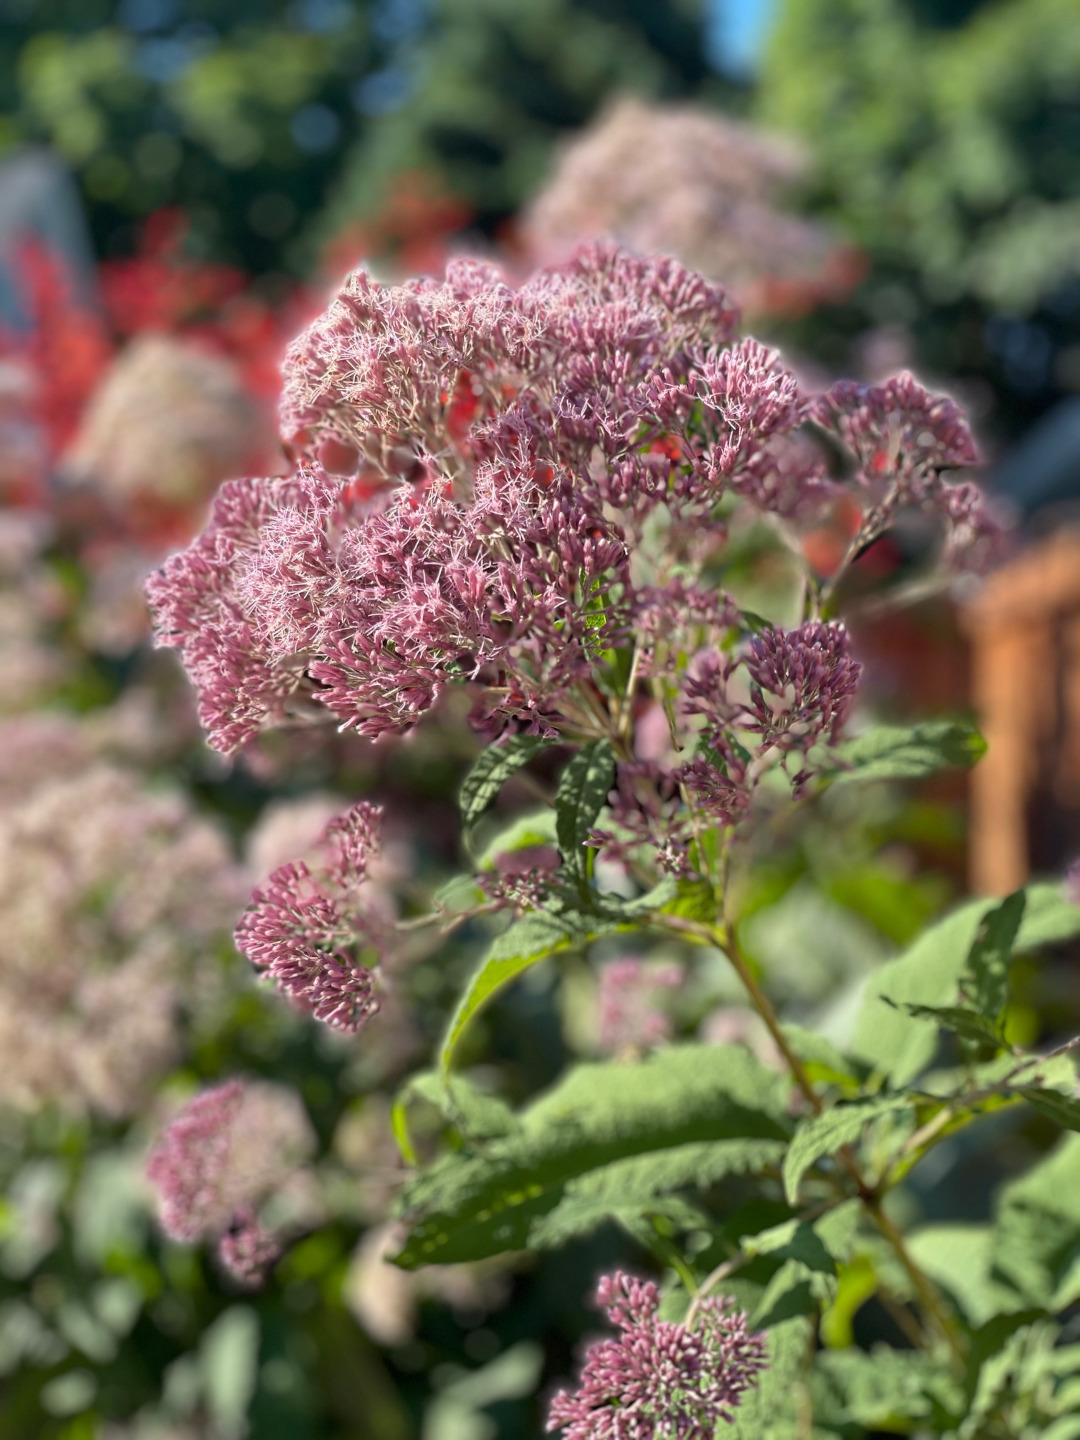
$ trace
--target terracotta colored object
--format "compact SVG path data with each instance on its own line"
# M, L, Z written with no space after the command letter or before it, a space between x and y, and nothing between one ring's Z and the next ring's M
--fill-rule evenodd
M1032 872L1061 865L1073 852L1080 837L1080 529L1063 529L1027 549L1022 555L993 574L962 616L972 650L972 695L990 751L972 773L970 855L971 884L976 893L1006 894L1024 883Z

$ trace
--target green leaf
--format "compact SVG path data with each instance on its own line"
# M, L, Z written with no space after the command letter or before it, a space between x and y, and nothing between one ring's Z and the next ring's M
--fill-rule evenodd
M879 1343L869 1354L856 1349L822 1352L815 1365L814 1386L815 1415L832 1430L855 1425L862 1429L909 1432L912 1426L904 1422L929 1420L935 1410L934 1389L955 1389L943 1364L917 1351L894 1350ZM941 1433L935 1424L933 1433Z
M646 1214L657 1194L694 1181L778 1162L791 1127L785 1112L789 1083L738 1046L677 1045L637 1063L609 1062L576 1067L554 1088L521 1113L515 1134L491 1141L482 1154L449 1154L407 1185L399 1207L410 1228L397 1262L406 1266L480 1258L531 1245L534 1233L544 1237L544 1221L566 1199L572 1203L562 1219L579 1234L577 1216L590 1198L611 1202L593 1207L598 1218L624 1208L628 1196ZM564 1223L554 1219L547 1238Z
M960 990L966 1000L992 1022L997 1023L1007 1003L1009 965L1026 906L1026 893L1018 889L982 918L968 956L965 970L960 979Z
M928 1020L974 1044L992 1044L1000 1048L1003 1042L992 1022L978 1012L955 1006L928 1006L909 1003L898 1004L884 997L886 1004L903 1011L914 1018Z
M994 1280L991 1271L994 1243L993 1226L958 1223L941 1223L918 1228L908 1238L908 1248L916 1264L958 1305L972 1327L979 1327L1002 1312L1019 1309L1021 1303L1009 1289Z
M486 871L495 868L497 856L534 846L555 844L555 812L549 808L541 808L516 817L506 825L497 830L487 842L475 861L477 870Z
M811 1079L850 1088L858 1084L858 1075L855 1066L827 1039L816 1032L785 1022L782 1029L793 1050L805 1064Z
M783 1176L785 1191L789 1203L796 1203L800 1179L816 1161L857 1140L867 1123L889 1113L913 1104L914 1097L887 1095L848 1102L841 1102L799 1126L784 1161Z
M552 954L586 944L608 927L603 920L588 921L576 914L558 915L539 910L523 916L497 937L471 977L452 1017L440 1050L439 1067L444 1076L449 1073L454 1052L467 1026L478 1011L498 990L536 963Z
M815 757L825 769L834 772L831 778L834 785L854 782L923 779L943 768L955 766L967 767L977 762L986 751L986 743L974 727L962 721L941 720L927 722L911 727L878 726L849 741L816 752Z
M568 764L561 777L555 801L558 845L565 861L580 877L585 875L586 861L582 850L614 783L615 767L613 751L608 740L598 740L587 743Z
M734 1413L732 1422L717 1429L725 1440L788 1440L800 1433L797 1416L808 1409L807 1375L813 1336L812 1325L805 1317L795 1317L768 1329L768 1364L760 1376L758 1385L746 1395Z
M412 1076L398 1093L391 1114L392 1128L403 1158L410 1165L418 1164L408 1130L408 1105L415 1099L423 1099L470 1141L479 1141L512 1133L518 1123L514 1114L502 1100L482 1091L460 1076L447 1077L431 1070Z
M1034 1086L1023 1086L1017 1091L1037 1110L1058 1125L1067 1130L1080 1132L1080 1098L1074 1095L1067 1095L1055 1090Z
M551 742L537 736L513 735L492 745L482 753L463 780L459 797L459 806L463 822L466 827L473 825L494 801L504 783Z
M881 1003L886 998L900 1005L948 1006L955 1002L959 983L983 920L998 903L980 898L963 905L925 931L902 955L880 967L867 984L850 1048L852 1053L887 1077L894 1086L907 1084L932 1060L938 1039L922 1020ZM1061 884L1041 883L1025 887L1026 905L1014 946L1016 954L1080 934L1080 908L1068 902Z
M1011 1287L1021 1302L1055 1310L1080 1299L1080 1137L1070 1133L1041 1162L1004 1187L998 1200L993 1245L992 1273L995 1279Z
M675 915L682 918L711 923L717 919L718 901L712 885L704 880L678 880L675 895L661 907L664 913Z

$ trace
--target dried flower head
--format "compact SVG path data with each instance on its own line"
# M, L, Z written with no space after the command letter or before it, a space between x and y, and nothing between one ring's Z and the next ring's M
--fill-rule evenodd
M712 1440L719 1424L730 1422L736 1409L767 1363L765 1337L749 1333L746 1316L722 1299L706 1299L697 1306L695 1327L659 1320L659 1292L656 1285L618 1272L600 1279L595 1302L622 1333L618 1338L598 1341L587 1352L577 1391L560 1391L551 1402L547 1430L565 1429L566 1440Z

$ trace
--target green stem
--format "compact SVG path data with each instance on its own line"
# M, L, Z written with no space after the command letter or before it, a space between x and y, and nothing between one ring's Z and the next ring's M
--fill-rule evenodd
M858 1196L875 1225L894 1250L926 1313L959 1367L964 1366L964 1355L955 1324L932 1282L918 1267L908 1251L901 1233L882 1208L880 1196L867 1180L849 1146L839 1151L839 1158L855 1185ZM743 983L752 1002L785 1060L797 1085L815 1114L821 1114L826 1107L815 1089L802 1061L792 1049L769 999L758 983L736 940L733 925L725 929L665 915L662 923L669 929L681 930L724 950Z

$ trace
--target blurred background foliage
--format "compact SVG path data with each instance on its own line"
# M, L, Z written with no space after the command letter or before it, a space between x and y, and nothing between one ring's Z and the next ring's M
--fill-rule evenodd
M486 231L515 212L542 178L552 142L560 132L584 124L606 94L623 88L666 97L721 88L705 56L703 11L697 0L655 6L646 0L464 0L223 0L13 0L5 9L0 69L4 143L47 142L75 168L87 202L95 241L105 254L132 248L132 223L165 205L181 205L191 220L191 243L201 253L260 272L311 266L314 242L349 221L376 214L403 173L422 172L467 206L471 218Z
M848 336L868 323L906 327L914 334L918 361L942 375L979 376L999 403L982 407L998 437L1010 435L1080 384L1077 337L1080 308L1080 39L1074 4L1060 0L788 0L779 7L764 57L756 108L763 120L800 134L813 150L815 168L806 196L814 209L831 217L873 256L873 271L839 326Z

